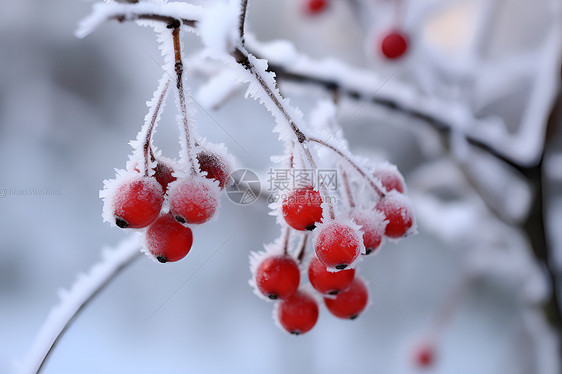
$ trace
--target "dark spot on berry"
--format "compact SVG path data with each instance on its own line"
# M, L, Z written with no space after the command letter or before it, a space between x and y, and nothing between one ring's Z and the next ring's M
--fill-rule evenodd
M337 295L339 292L339 290L331 290L333 291L329 291L328 294L331 295Z
M294 330L290 332L292 335L298 335L296 336L300 335L300 331L298 330Z
M160 263L164 263L168 262L168 258L164 256L160 255L161 256L157 256L156 258Z
M185 224L186 222L185 218L181 216L177 215L178 216L175 216L176 221L177 221L182 224Z
M373 253L373 249L371 248L366 248L365 253L367 255L371 253L372 251Z
M350 316L349 319L352 320L356 319L359 315L357 314Z
M278 299L278 295L276 294L268 294L268 298L272 300L274 300Z
M314 224L307 226L304 228L308 231L313 231L316 227L316 225Z
M117 226L121 228L125 228L129 227L129 223L125 220L119 217L115 217L115 222Z
M342 270L346 268L347 268L348 265L346 264L339 264L334 267L338 270Z

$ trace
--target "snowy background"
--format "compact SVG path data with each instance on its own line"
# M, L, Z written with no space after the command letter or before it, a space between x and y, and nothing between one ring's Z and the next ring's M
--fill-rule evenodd
M440 144L438 137L420 122L361 102L342 100L342 119L350 118L344 129L353 153L386 158L404 173L419 216L419 234L396 243L387 243L377 256L363 262L361 272L369 282L371 306L357 321L339 321L321 308L319 322L310 333L296 338L283 333L272 323L272 305L256 298L249 286L248 254L276 238L279 230L265 203L238 207L224 197L219 220L194 229L194 246L186 260L164 266L141 257L93 301L59 343L43 373L335 373L347 370L357 373L417 373L411 359L412 347L435 331L435 321L452 302L453 312L437 341L437 360L427 373L556 373L559 369L556 350L538 304L549 290L521 231L502 223L491 213ZM92 2L22 0L5 5L0 15L0 194L0 297L0 373L13 373L12 363L25 355L51 307L58 302L57 289L68 287L99 258L101 247L115 245L126 233L102 223L99 193L103 180L113 176L113 169L124 167L130 148L127 142L135 137L160 74L162 60L151 30L129 23L109 22L83 41L73 36L79 20L89 13ZM508 133L501 143L517 158L530 163L542 146L539 141L560 73L560 8L555 1L436 1L406 4L405 28L413 34L411 57L399 71L372 51L377 35L389 25L393 8L391 0L366 2L379 11L358 19L347 2L335 0L325 14L312 18L302 13L300 0L281 1L250 1L249 27L261 42L279 38L292 40L300 51L315 58L332 56L390 79L386 89L406 84L422 95L460 103L489 127L476 134ZM217 111L197 107L197 130L213 142L225 142L239 165L263 173L270 167L270 156L283 151L271 130L274 122L263 107L239 93ZM561 220L560 183L562 141L552 142L549 183L551 228ZM178 151L173 105L167 106L155 141L172 158ZM330 97L324 91L287 84L280 87L306 115L317 99ZM524 208L525 187L508 203L515 215ZM196 36L184 34L187 52L202 47ZM188 82L196 89L205 79L188 71ZM562 253L560 241L552 247Z

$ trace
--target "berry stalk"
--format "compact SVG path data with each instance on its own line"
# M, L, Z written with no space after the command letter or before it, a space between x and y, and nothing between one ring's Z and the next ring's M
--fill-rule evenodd
M175 62L174 63L174 68L176 75L176 87L179 100L180 110L183 123L184 134L185 136L187 156L191 175L197 175L197 168L195 162L195 158L193 154L193 150L194 146L187 112L187 103L183 83L183 66L181 50L181 43L180 34L181 24L177 19L176 21L168 26L172 28L172 33L174 53Z
M311 142L314 142L319 144L330 149L337 154L343 159L351 166L366 180L377 195L382 199L385 195L384 191L378 186L374 180L366 171L343 152L337 148L330 144L320 139L311 137L307 139Z
M153 111L150 123L146 133L144 142L143 146L144 162L144 175L148 176L150 162L155 160L154 152L151 146L153 133L164 102L167 95L170 83L170 79L166 80L162 89L160 95L156 104L151 111Z

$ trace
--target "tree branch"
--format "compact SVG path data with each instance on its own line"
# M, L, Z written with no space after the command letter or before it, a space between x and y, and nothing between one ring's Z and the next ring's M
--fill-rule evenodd
M39 373L54 349L64 334L80 314L87 306L108 284L137 258L141 256L138 235L130 235L113 249L104 253L100 262L93 265L85 276L80 277L69 290L62 293L60 303L52 309L38 333L32 346L22 363L19 365L22 373Z

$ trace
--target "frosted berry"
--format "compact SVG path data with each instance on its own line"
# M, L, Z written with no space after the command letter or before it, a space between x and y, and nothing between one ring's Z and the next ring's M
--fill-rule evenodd
M112 201L113 215L117 226L123 228L144 228L154 221L159 215L164 199L162 189L155 178L145 177L140 176L132 179L128 179L116 188Z
M434 348L430 345L426 344L422 344L417 347L416 348L413 355L414 364L420 368L428 368L432 366L435 360L435 353Z
M380 48L382 53L386 58L391 59L396 59L402 56L406 53L408 46L408 39L406 35L399 31L396 30L389 32L383 37Z
M396 168L389 165L388 167L383 166L383 167L378 168L373 172L373 176L381 181L381 183L386 190L387 191L395 190L401 193L405 193L405 185L404 178Z
M371 211L356 210L351 213L351 218L353 218L354 222L361 226L360 230L363 234L363 243L365 247L365 254L369 254L375 251L381 246L387 223L384 215L380 212L375 210Z
M157 163L154 169L154 176L160 185L161 185L164 192L167 190L168 185L177 179L172 174L174 171L173 167L166 162L161 160L157 160Z
M305 11L310 14L313 15L318 14L322 12L327 8L329 0L306 0L305 7Z
M359 233L350 226L334 221L321 226L317 235L314 240L314 246L317 258L329 269L340 270L344 269L351 265L355 262L361 251L362 247L361 237Z
M385 235L391 238L399 238L409 233L413 226L414 222L414 215L409 200L406 196L395 191L392 191L384 197L380 199L376 206L376 209L384 214L388 222L385 229Z
M146 232L146 243L147 249L151 254L155 256L158 261L162 263L178 261L185 257L191 249L193 240L191 229L178 223L171 214L167 213L157 218L148 228Z
M300 271L297 263L290 255L278 255L265 258L259 265L256 271L255 278L256 284L260 292L265 296L271 299L286 299L296 292L298 288L300 280Z
M208 150L204 150L197 153L197 158L200 168L201 172L206 172L206 178L213 180L218 180L220 189L224 189L228 181L231 172L231 168L227 160L221 156Z
M278 320L282 327L291 334L298 335L303 334L311 330L317 322L319 311L317 301L310 295L303 291L298 291L287 299L280 302L278 306L277 313Z
M316 223L320 222L322 215L322 199L320 193L312 188L310 185L309 187L298 188L290 192L282 204L282 210L283 216L288 225L297 230L312 230L316 227Z
M200 177L189 177L181 180L178 180L171 184L168 192L170 204L170 211L179 223L200 224L206 222L213 217L219 205L220 191L210 180Z
M368 301L368 290L366 284L359 277L355 277L349 287L345 290L341 292L333 298L324 297L324 302L330 313L339 318L346 319L355 319L366 308Z
M308 268L308 276L311 284L317 291L323 294L335 295L348 288L354 278L355 273L355 269L348 269L337 272L332 272L328 271L325 265L320 262L317 258L313 257Z

